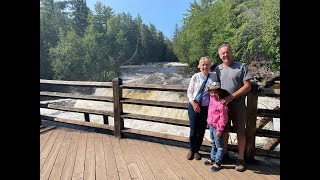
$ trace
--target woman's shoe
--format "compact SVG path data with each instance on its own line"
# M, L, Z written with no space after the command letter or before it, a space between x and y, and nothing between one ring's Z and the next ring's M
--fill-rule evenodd
M194 157L194 153L191 151L189 151L186 157L188 160L192 160Z
M194 153L194 158L197 160L201 160L201 156L199 152L195 152L197 153Z

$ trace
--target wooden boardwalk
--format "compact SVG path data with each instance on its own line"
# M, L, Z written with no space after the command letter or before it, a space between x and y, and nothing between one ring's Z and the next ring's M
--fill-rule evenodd
M203 164L205 159L188 161L185 157L189 149L184 148L139 140L127 138L118 139L111 135L77 129L69 128L56 122L49 122L43 121L43 125L40 126L40 180L50 179L55 180L61 179L65 180L70 179L98 180L117 179L125 180L134 179L143 179L147 180L156 179L187 179L191 180L202 179L225 180L223 179L240 180L269 180L280 179L280 160L260 157L255 157L255 161L249 164L246 171L242 172L237 172L234 168L234 161L230 162L223 165L221 170L217 172L211 172L210 167ZM209 152L202 152L204 156L209 157Z

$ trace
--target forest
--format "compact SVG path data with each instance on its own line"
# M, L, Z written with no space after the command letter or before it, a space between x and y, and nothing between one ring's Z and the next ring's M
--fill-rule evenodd
M40 0L40 78L47 79L92 81L108 81L117 76L121 65L142 64L156 62L179 61L195 67L201 56L210 56L215 65L221 63L218 54L218 48L221 43L231 43L235 60L239 60L248 64L254 76L258 78L279 76L280 68L280 0L205 0L195 1L190 4L188 11L184 16L181 27L176 24L173 37L167 37L153 24L144 24L140 15L134 17L129 13L115 14L112 8L100 2L96 3L94 9L89 9L85 0L66 0L62 1L46 0Z

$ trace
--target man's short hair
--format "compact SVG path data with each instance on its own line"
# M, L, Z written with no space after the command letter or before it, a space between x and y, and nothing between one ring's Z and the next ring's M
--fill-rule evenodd
M221 48L226 46L229 47L230 50L232 50L231 46L229 44L225 43L224 43L220 45L218 49L218 53L219 52Z

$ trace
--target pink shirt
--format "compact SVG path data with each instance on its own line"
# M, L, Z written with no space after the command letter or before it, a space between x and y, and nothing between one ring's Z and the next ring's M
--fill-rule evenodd
M209 104L208 113L207 123L210 125L214 126L217 130L218 132L222 132L224 129L224 128L228 121L228 109L227 105L223 105L220 101L210 96L210 100Z

